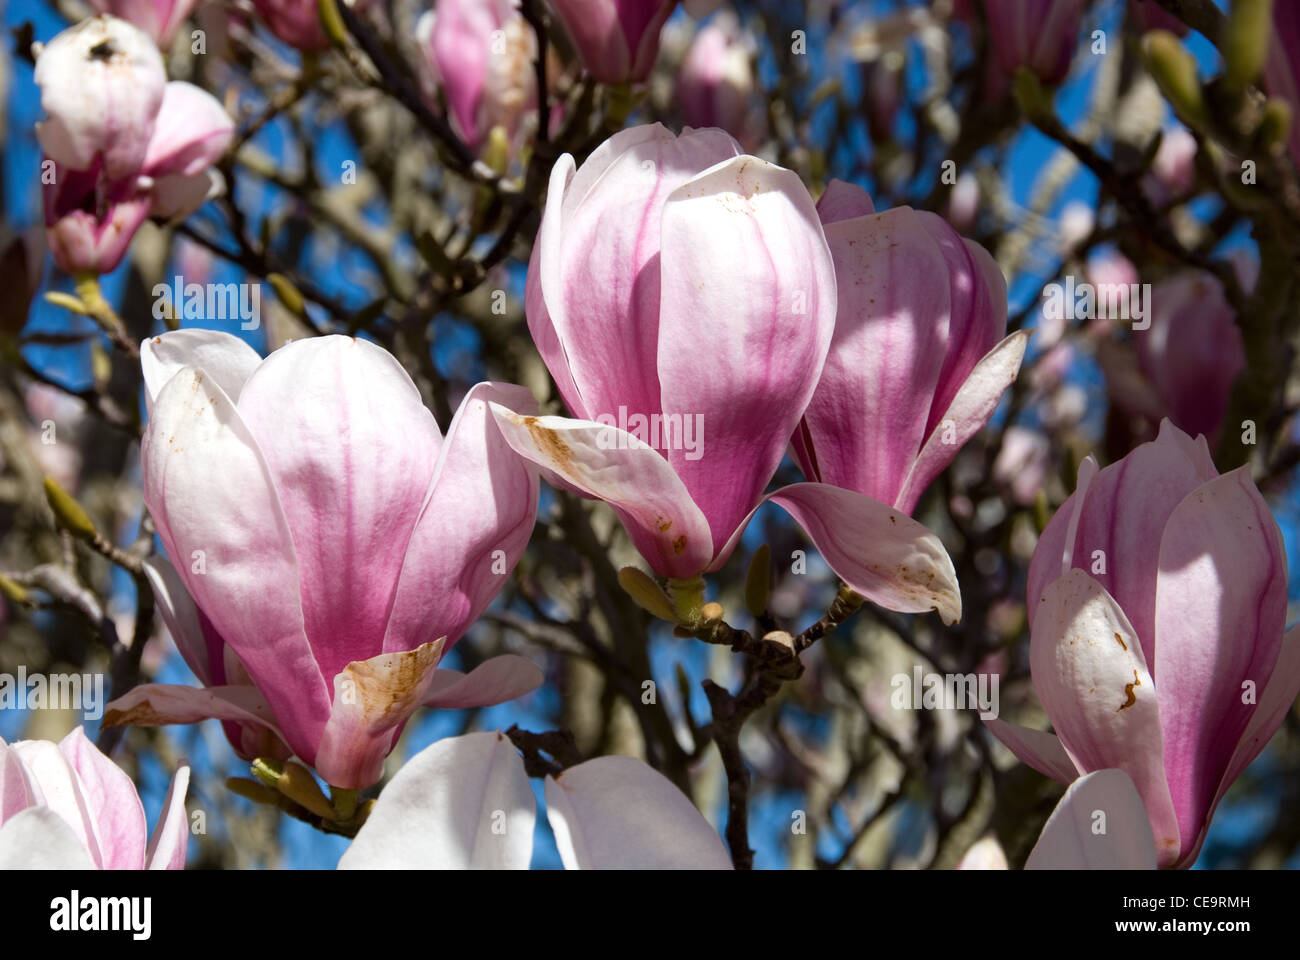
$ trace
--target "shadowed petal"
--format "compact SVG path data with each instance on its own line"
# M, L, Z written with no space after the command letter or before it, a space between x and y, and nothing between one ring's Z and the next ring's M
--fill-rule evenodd
M0 870L89 870L96 869L80 837L58 814L48 807L32 807L22 811L0 825Z
M1078 778L1079 772L1056 736L1046 732L1007 723L997 718L982 719L988 728L1018 759L1047 776L1060 782L1068 784Z

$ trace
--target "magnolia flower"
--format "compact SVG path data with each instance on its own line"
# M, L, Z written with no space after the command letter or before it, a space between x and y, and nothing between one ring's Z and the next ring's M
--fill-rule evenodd
M534 402L522 387L484 382L469 391L444 439L406 372L389 353L372 343L337 335L292 342L263 360L241 340L223 333L187 329L145 341L141 354L149 421L142 445L143 495L176 573L174 582L156 568L152 578L163 614L204 689L170 685L140 686L108 706L105 725L186 723L213 716L242 725L236 746L247 754L260 746L248 725L264 727L336 788L357 789L373 783L405 722L421 704L458 707L503 702L539 685L541 671L520 657L495 658L468 675L436 670L438 663L501 588L532 533L538 495L536 471L509 450L488 414L488 402L528 411Z
M60 167L82 172L97 168L109 182L134 176L142 167L163 98L167 81L160 53L150 37L126 21L102 15L81 22L61 32L40 50L33 77L41 90L41 104L48 118L36 125L36 135L44 153Z
M339 865L339 869L527 869L532 858L536 803L522 759L508 739L498 732L479 732L438 741L409 760L385 788ZM637 758L608 755L583 762L545 780L547 816L565 869L731 869L732 863L719 836L684 794L672 783Z
M524 417L493 407L508 443L560 484L610 503L646 562L661 576L687 581L726 562L773 475L818 381L835 324L835 271L812 200L793 172L741 153L734 139L719 130L692 131L677 138L657 124L626 129L604 142L578 170L567 153L553 167L546 208L528 272L526 302L530 331L574 419ZM767 496L798 519L835 572L857 592L896 611L938 610L948 623L960 616L960 600L951 562L938 539L898 510L824 483L792 485Z
M1025 864L1025 870L1102 869L1156 869L1156 859L1154 839L1142 800L1129 776L1120 769L1104 769L1085 775L1072 782L1046 823ZM995 838L989 836L972 845L957 866L959 870L1006 870L1008 866L1005 854Z
M1195 161L1198 147L1195 138L1186 128L1180 124L1164 129L1152 163L1150 176L1144 180L1143 186L1150 200L1158 206L1188 194L1196 184L1196 172Z
M42 175L43 209L49 244L58 265L68 273L106 273L118 266L139 226L149 215L166 221L189 215L219 188L219 181L208 169L225 152L235 129L232 121L216 98L189 83L166 81L160 57L151 40L133 25L109 16L99 16L62 32L41 51L35 71L47 117L36 130L51 169Z
M737 18L729 12L721 14L699 30L682 62L676 86L676 95L686 121L691 127L719 127L745 142L752 137L751 108L754 82L751 54Z
M134 784L126 774L92 744L79 726L57 744L47 741L0 742L0 869L183 869L190 830L184 804L189 778L189 766L181 765L172 778L159 821L148 840L145 813Z
M536 111L535 35L519 11L517 0L437 0L434 9L425 13L417 23L417 34L431 80L445 92L454 128L472 149L478 150L493 127L501 126L512 141L527 111Z
M1001 77L993 85L1000 90L1005 86L1005 79L1024 66L1046 83L1057 84L1068 74L1078 40L1082 15L1089 0L984 0L983 9L987 18L988 39L993 53L992 71ZM974 19L974 7L970 0L957 0L954 16L970 21Z
M962 445L988 422L1004 390L1016 378L1028 335L1020 331L1004 338L1007 316L1006 288L1000 270L982 246L962 239L940 216L903 207L876 214L869 197L861 188L833 180L817 205L834 260L839 293L834 339L816 391L792 440L805 477L855 491L910 515L929 483L950 463Z
M563 23L588 73L599 82L616 84L643 81L648 77L657 56L661 29L676 5L677 0L550 0L550 4Z
M197 0L88 0L91 6L99 12L113 15L131 23L149 35L159 47L166 49L170 47L178 29L197 4Z
M329 48L331 42L321 26L318 0L252 0L258 14L276 37L298 50L307 51L322 51Z
M1227 301L1220 281L1210 273L1185 271L1154 285L1150 297L1150 328L1131 332L1132 351L1115 342L1103 341L1098 356L1107 378L1107 389L1119 406L1150 421L1153 425L1166 417L1185 432L1216 438L1222 428L1234 382L1246 367L1244 347L1235 312Z
M1057 736L988 719L985 723L1023 761L1063 783L1099 769L1116 768L1129 774L1141 796L1152 827L1159 865L1187 867L1195 861L1215 808L1229 786L1266 745L1300 692L1300 630L1285 634L1287 582L1285 551L1279 529L1245 467L1218 475L1203 437L1194 440L1165 420L1158 437L1100 472L1091 457L1080 466L1078 486L1043 532L1031 563L1028 581L1032 682Z

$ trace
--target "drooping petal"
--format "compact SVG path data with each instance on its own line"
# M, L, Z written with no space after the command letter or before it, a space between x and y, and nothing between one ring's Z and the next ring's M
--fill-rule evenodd
M96 825L103 869L139 869L143 866L146 847L146 825L144 811L136 788L128 775L86 738L83 728L78 725L60 742L59 748L74 770L81 787L80 793L85 809Z
M332 786L349 789L364 788L379 780L383 772L383 763L403 725L425 698L442 652L443 641L437 640L411 650L381 654L362 662L349 663L335 678L333 705L315 757L315 766L322 777Z
M171 778L160 817L151 836L145 860L145 869L179 870L184 868L188 847L190 825L185 806L185 800L189 782L190 768L182 763Z
M732 869L732 862L720 837L694 805L672 782L640 760L623 756L603 756L581 763L554 777L547 776L545 786L547 813L565 869Z
M81 838L58 814L48 807L31 807L20 812L0 825L0 871L15 870L92 870L97 866L91 859Z
M1047 822L1025 865L1025 869L1155 869L1157 865L1154 837L1141 797L1127 773L1117 769L1104 769L1082 776L1070 786Z
M209 718L263 727L278 738L282 738L267 700L259 690L253 686L229 685L200 688L173 684L140 684L107 705L102 725L107 728L126 725L153 726L195 723Z
M490 706L516 699L544 683L544 674L534 663L518 655L504 654L486 660L467 674L448 669L439 669L434 675L423 704L429 707L451 709Z
M520 558L531 536L536 516L539 485L536 467L511 449L488 409L491 402L526 414L536 412L536 403L529 391L511 384L479 383L466 395L443 441L427 497L407 547L382 649L388 652L407 650L444 636L448 650L498 594Z
M709 521L716 556L741 521L753 509L774 473L818 381L836 323L835 268L813 202L795 173L754 157L739 156L716 165L677 188L668 199L662 216L661 291L658 337L658 379L662 389L662 411L668 421L694 425L694 442L665 443L667 459Z
M1159 574L1155 604L1157 688L1164 739L1165 766L1185 850L1194 844L1238 744L1259 707L1256 702L1269 683L1281 648L1287 608L1287 563L1281 532L1245 466L1203 484L1172 511L1159 548Z
M882 607L899 612L919 613L935 610L947 625L961 618L961 597L951 560L939 539L921 524L894 508L851 491L825 484L797 482L772 493L765 498L781 506L799 523L833 571L853 590ZM738 540L744 524L734 534L731 546Z
M289 745L309 763L329 711L329 694L305 634L293 543L265 460L235 407L217 381L189 366L176 373L159 393L142 446L143 495L170 556L183 559L179 572L191 596L237 655L272 708ZM201 568L184 561L201 557Z
M1047 776L1060 782L1068 784L1077 779L1080 773L1056 736L1046 732L1007 723L997 718L981 718L990 731L1020 760Z
M151 413L158 395L169 380L184 367L194 367L218 383L232 401L237 403L244 384L263 360L248 343L228 333L203 329L183 329L148 338L141 343L141 363L147 408Z
M1177 823L1165 775L1160 713L1154 686L1136 635L1123 610L1097 581L1076 567L1047 587L1031 631L1031 671L1036 693L1073 763L1083 774L1114 767L1129 775L1143 798L1155 837L1162 866L1177 861L1180 842Z
M536 804L522 761L512 744L498 732L481 732L440 740L407 761L384 789L362 828L339 862L339 869L527 869L532 855Z
M291 342L268 357L243 387L238 409L266 459L292 537L298 564L304 623L313 653L324 676L333 677L350 662L366 660L383 651L385 633L409 541L433 477L440 444L438 429L408 374L391 354L371 342L340 336L328 336ZM236 647L255 677L256 670Z
M904 480L896 502L900 509L911 512L930 483L946 468L962 445L982 429L992 416L1003 393L1017 376L1029 336L1026 331L1017 331L998 343L970 372L912 464Z
M598 423L554 417L522 417L497 404L490 405L504 437L516 452L558 475L578 489L609 504L619 516L638 550L656 572L663 576L691 577L705 570L714 555L708 522L671 466L659 453L629 433Z

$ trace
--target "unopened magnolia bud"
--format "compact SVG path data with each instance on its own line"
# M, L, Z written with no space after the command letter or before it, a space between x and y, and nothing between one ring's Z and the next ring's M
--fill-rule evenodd
M19 604L26 604L30 599L29 594L25 587L0 574L0 595L2 595L11 602Z
M1155 30L1146 34L1142 41L1143 54L1149 71L1181 120L1197 129L1204 130L1207 124L1206 110L1195 59L1184 47L1175 35L1167 31Z
M1293 120L1293 111L1291 105L1285 100L1275 97L1269 99L1264 106L1256 133L1259 143L1266 148L1276 144L1285 144L1289 138Z
M292 762L286 762L277 783L280 792L311 812L329 821L336 820L337 814L334 805L327 799L316 780L308 770L300 765Z
M275 790L256 780L245 778L226 778L225 783L227 788L238 795L257 803L269 805L277 805L280 800L280 794Z
M1272 16L1273 0L1232 0L1223 47L1225 62L1224 80L1229 90L1240 92L1259 77L1268 56L1273 31Z
M83 507L52 477L47 476L43 479L46 498L60 525L79 538L87 540L93 539L98 535L95 526Z
M278 273L270 273L266 278L280 300L288 310L296 316L301 317L305 315L305 302L302 295L288 278Z
M671 602L662 589L654 579L638 568L629 566L620 569L618 575L619 583L640 607L660 619L676 623L678 618Z

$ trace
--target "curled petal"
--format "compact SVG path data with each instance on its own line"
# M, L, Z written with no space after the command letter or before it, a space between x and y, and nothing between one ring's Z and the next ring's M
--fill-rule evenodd
M179 870L184 868L188 845L190 826L185 807L185 800L188 787L190 770L187 765L180 765L172 778L162 808L162 813L151 837L146 855L145 869Z
M317 771L332 786L357 790L373 784L382 777L383 763L404 723L425 698L444 644L439 640L408 651L381 654L366 661L349 663L335 678L333 706L315 757Z
M1078 778L1079 772L1056 736L1046 732L1007 723L997 718L981 718L990 731L1021 761L1057 781L1068 784Z
M961 616L961 597L951 560L939 539L921 524L895 508L856 493L827 484L796 483L769 494L766 499L780 505L800 524L833 571L853 590L882 607L899 612L916 613L936 610L945 624L957 623ZM743 529L743 524L733 536L733 545Z
M637 548L657 573L664 576L691 577L705 570L714 556L708 522L667 460L632 434L598 423L554 417L524 417L496 404L490 405L504 437L517 453L559 476L574 487L609 504L619 516Z
M151 413L158 395L169 380L184 367L194 367L217 382L232 401L237 403L244 384L263 360L244 340L224 332L201 329L183 329L148 338L141 343L141 363L147 408Z
M439 669L435 674L424 700L424 706L451 709L490 706L516 699L541 685L545 675L534 663L518 655L505 654L487 660L475 668L467 675L455 670Z

